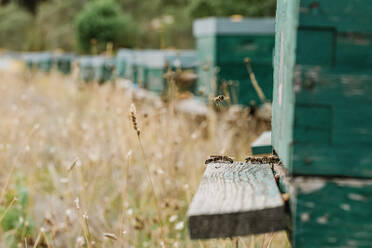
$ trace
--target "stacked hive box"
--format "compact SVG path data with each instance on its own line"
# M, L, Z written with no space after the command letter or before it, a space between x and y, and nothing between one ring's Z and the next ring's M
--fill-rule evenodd
M133 54L132 50L128 49L120 49L116 57L116 70L117 68L116 74L118 77L125 78L129 79L131 76L131 72L130 61L132 60Z
M181 70L190 69L194 69L195 59L195 55L193 51L184 50L180 51L156 50L143 50L138 59L138 81L147 89L154 92L160 94L164 93L167 88L167 82L164 76L168 69L176 70L176 67Z
M51 53L47 52L38 53L34 52L36 53L28 53L24 55L24 59L28 68L33 70L37 70L35 69L45 72L49 72L51 69L53 65L53 57Z
M93 60L92 56L83 56L79 58L79 65L80 69L79 71L80 75L79 75L82 80L86 82L88 82L93 81L95 77L94 74Z
M100 83L103 83L107 81L112 79L114 73L115 65L114 61L112 58L101 56L84 56L79 59L80 69L80 78L85 81L87 82L92 81L96 81Z
M252 67L258 82L268 99L272 99L272 90L273 84L272 77L273 73L272 62L274 43L275 24L274 19L269 18L233 20L228 18L208 18L195 21L193 31L196 38L198 69L198 89L202 95L213 96L226 93L222 88L225 81L232 99L236 103L247 105L253 100L257 103L260 101L252 85L244 60L246 57L250 58Z
M192 80L196 77L196 54L194 50L182 50L175 53L166 55L165 60L171 70L176 72L178 76L176 81L178 89L180 92L188 91L196 95L196 80Z
M72 69L72 64L75 58L75 55L73 54L61 54L56 56L55 55L54 60L55 61L58 71L59 71L64 74L70 74Z
M293 231L292 242L297 247L372 247L372 242L372 213L371 209L372 197L372 112L370 108L372 101L372 29L370 25L371 21L372 2L368 0L325 0L321 1L298 0L294 1L278 1L277 16L274 80L273 121L273 147L293 178L291 203Z

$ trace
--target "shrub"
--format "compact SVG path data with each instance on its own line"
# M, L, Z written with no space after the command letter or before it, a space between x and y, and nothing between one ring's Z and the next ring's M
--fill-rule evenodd
M76 23L78 43L80 48L83 52L89 52L91 49L91 41L96 39L96 45L99 52L105 50L107 42L111 42L116 46L132 47L134 45L135 37L135 27L130 16L126 15L121 11L119 6L113 1L109 0L101 0L97 1L94 1L87 4L82 12L77 16Z

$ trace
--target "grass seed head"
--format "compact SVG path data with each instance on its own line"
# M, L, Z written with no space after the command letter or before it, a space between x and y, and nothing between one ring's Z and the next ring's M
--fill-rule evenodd
M136 132L139 137L140 135L140 129L138 127L136 113L136 108L134 104L132 103L130 107L130 115L133 127Z

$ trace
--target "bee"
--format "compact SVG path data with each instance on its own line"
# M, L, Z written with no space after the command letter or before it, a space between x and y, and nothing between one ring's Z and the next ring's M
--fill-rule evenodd
M279 157L275 155L271 155L267 156L249 156L245 159L246 163L257 164L268 164L279 163L280 161Z
M205 164L214 163L232 163L234 162L233 159L228 156L220 155L211 155L210 158L205 161Z
M224 100L228 100L226 99L228 98L223 95L218 95L218 96L214 98L214 100L216 103L220 103L224 101Z

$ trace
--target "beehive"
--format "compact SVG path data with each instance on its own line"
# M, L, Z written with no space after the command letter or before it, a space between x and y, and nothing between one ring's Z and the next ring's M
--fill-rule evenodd
M197 63L196 62L196 52L193 50L180 50L175 53L171 54L167 54L165 58L167 64L172 71L176 72L176 82L179 92L183 92L187 91L196 94L196 86L197 88L196 79L197 75L196 74Z
M70 74L72 69L72 64L75 58L75 55L73 54L61 54L54 57L54 60L58 70L59 71L64 74Z
M372 72L369 68L372 64L372 28L363 25L372 20L370 16L371 2L367 1L328 1L316 2L304 0L291 3L283 2L278 5L278 20L277 27L275 67L275 83L273 109L273 145L285 164L293 174L301 174L366 177L372 177L372 154L369 147L372 143L372 113L369 109L372 103Z
M37 68L41 71L45 72L49 72L52 68L53 64L53 56L51 53L47 52L44 52L37 54L36 58Z
M292 177L291 183L292 243L294 247L372 247L372 226L370 221L371 213L370 209L372 198L372 153L370 152L372 143L372 113L369 109L372 103L372 73L370 69L372 61L371 28L368 24L372 21L372 2L364 0L343 0L339 1L327 0L320 1L297 0L293 1L278 1L276 28L276 43L274 63L274 85L272 131L273 148L277 153Z
M83 81L88 82L93 81L95 78L95 76L93 64L93 57L91 56L83 56L78 59L79 63L80 70L79 71L80 77Z
M131 78L132 70L131 72L130 62L133 58L133 51L129 49L120 49L116 57L116 70L117 68L116 75L119 77L129 79Z
M193 32L196 39L198 71L198 89L202 95L207 95L212 96L223 93L222 87L225 82L229 89L230 96L234 102L241 104L248 105L252 100L259 104L260 101L252 85L244 60L246 58L250 58L253 71L260 86L268 99L272 98L273 73L272 58L273 57L275 25L274 19L270 18L248 18L237 20L226 18L207 18L194 21Z
M195 67L195 57L193 51L185 50L178 51L172 50L143 50L138 59L138 82L142 83L144 87L151 91L161 94L165 92L167 88L167 81L164 76L168 69L168 68L175 71L177 67L181 71L191 69ZM189 90L192 91L191 87Z
M103 83L112 79L114 75L115 63L114 59L113 59L109 57L100 56L96 56L98 57L94 57L92 62L94 70L94 77L99 83Z

